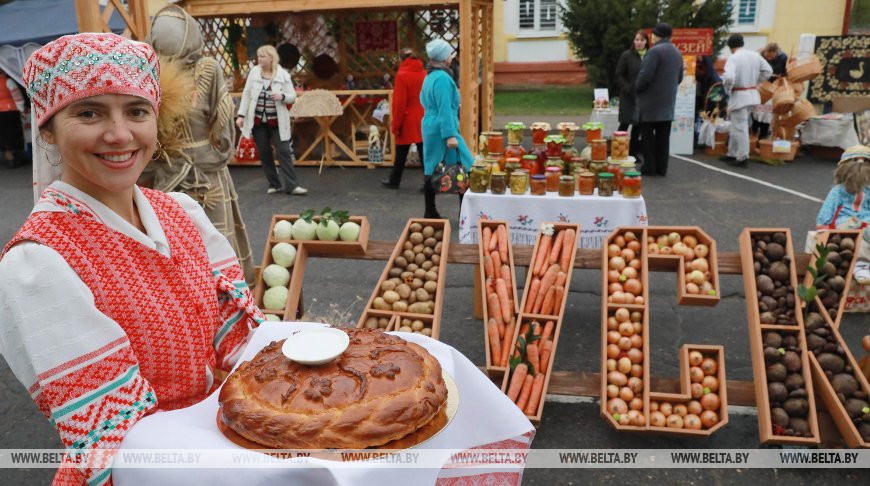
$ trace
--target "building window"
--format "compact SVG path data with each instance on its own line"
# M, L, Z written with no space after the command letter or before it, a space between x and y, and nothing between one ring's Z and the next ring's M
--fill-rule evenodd
M558 0L518 0L519 14L519 30L524 31L556 32L558 26Z
M735 27L742 26L754 26L756 22L756 16L758 0L728 0L729 8L731 9Z

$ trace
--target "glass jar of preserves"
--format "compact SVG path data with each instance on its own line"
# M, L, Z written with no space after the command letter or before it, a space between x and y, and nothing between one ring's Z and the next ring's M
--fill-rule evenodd
M596 185L596 175L589 171L581 171L578 175L578 190L581 195L593 195Z
M609 159L605 170L609 173L613 174L614 180L614 190L618 191L619 186L622 179L621 162L617 160Z
M476 193L482 193L486 191L488 182L488 166L482 162L475 162L472 166L470 176L470 191Z
M545 177L546 175L546 192L557 192L559 188L559 179L562 173L561 169L557 167L547 167Z
M593 160L588 163L588 169L597 176L600 173L605 171L606 161L599 161Z
M557 124L557 131L558 129L560 134L565 140L565 144L574 146L573 145L575 141L575 133L578 129L577 125L572 122L561 122Z
M612 196L614 191L614 174L607 172L603 172L598 175L598 196L607 197Z
M546 191L546 179L545 175L541 174L531 175L530 189L532 195L545 195Z
M590 145L594 139L595 140L601 139L603 134L603 123L599 122L587 122L582 126L586 133L586 144Z
M490 175L493 170L500 170L502 169L499 164L498 159L493 157L488 156L482 161L486 164L487 170L487 180L489 179ZM493 154L488 154L491 155Z
M525 126L522 122L510 122L505 125L508 136L508 145L518 145L522 144Z
M573 159L579 155L576 149L573 145L565 144L562 147L562 152L561 159L564 163L564 167L568 170L570 170Z
M520 164L522 169L524 169L528 171L530 175L534 175L539 173L538 169L537 160L537 156L533 154L529 154L522 157Z
M533 145L541 145L545 143L544 140L551 128L549 123L543 122L535 122L531 124L532 136L532 141Z
M560 135L548 135L544 140L546 146L547 154L548 158L554 157L561 158L562 154L562 148L564 144L564 138Z
M571 158L571 172L576 172L580 167L584 170L588 169L589 164L588 159L578 156L576 156Z
M631 171L624 174L622 189L622 196L626 198L639 198L642 194L642 177L640 173L636 171Z
M487 152L491 154L495 153L501 155L504 151L504 137L502 133L497 131L493 131L491 132L484 132L483 134L486 138L486 147Z
M575 181L574 176L568 175L560 176L558 184L558 190L559 196L568 197L573 196L575 191Z
M511 194L516 195L523 195L527 191L529 184L529 172L524 169L516 169L511 174L509 182Z
M543 144L533 145L533 146L528 155L534 155L536 158L537 170L536 174L543 174L546 166L547 157L546 145Z
M629 155L629 133L625 131L615 131L612 136L611 149L611 157L614 159L626 159Z
M591 154L590 159L596 161L606 161L607 157L607 141L604 139L596 139L591 142Z
M494 194L504 194L506 191L506 176L504 172L496 170L491 173L490 178L490 191Z
M515 158L506 158L505 169L506 178L509 180L512 172L517 169L521 168L520 162L520 158Z
M636 165L633 157L629 156L627 161L623 161L620 165L621 172L622 174L622 178L618 187L618 189L621 193L622 183L626 173L637 171Z
M520 144L509 144L505 150L504 155L506 159L513 158L520 159L528 153Z
M547 159L545 170L547 170L551 167L555 167L559 169L563 174L565 166L563 161L559 158L551 157Z

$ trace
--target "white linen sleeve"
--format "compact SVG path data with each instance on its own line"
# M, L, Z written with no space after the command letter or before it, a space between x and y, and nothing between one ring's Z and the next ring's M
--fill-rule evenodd
M36 382L39 374L125 336L121 326L97 309L93 294L77 274L56 251L46 246L32 242L22 242L9 250L0 261L0 350L17 378L28 388Z
M210 263L214 266L225 262L230 259L237 260L237 257L230 243L224 235L219 232L209 219L202 207L196 201L186 194L173 192L168 194L179 203L188 214L201 236L206 247Z

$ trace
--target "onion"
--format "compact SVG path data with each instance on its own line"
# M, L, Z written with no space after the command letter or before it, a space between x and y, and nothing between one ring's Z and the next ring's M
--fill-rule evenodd
M700 352L696 351L691 351L688 356L689 360L689 364L692 366L700 366L703 360L703 356Z
M629 278L623 285L624 291L633 294L633 296L638 295L642 292L642 285L639 280L634 278ZM632 296L632 303L634 299Z
M643 390L643 382L640 378L634 377L628 378L627 386L636 394L640 394Z
M612 295L618 292L622 292L623 288L622 284L615 282L614 283L610 283L608 287L608 293Z
M706 281L702 283L700 287L701 293L705 295L715 295L715 291L714 290L711 282L707 281ZM711 294L711 290L713 293Z
M621 373L617 371L614 371L607 374L608 383L621 387L626 385L628 380L625 374Z
M643 366L639 364L633 364L631 370L630 375L634 377L642 377L643 375Z
M642 305L644 304L644 300L643 296L636 296L634 302L634 304L638 305Z
M620 398L626 402L630 402L634 397L634 393L630 388L626 387L622 387L619 391L619 398Z
M669 428L683 428L684 424L683 418L681 416L674 414L667 416L667 421L666 426Z
M655 427L665 427L667 419L663 413L658 411L653 411L650 416L650 424Z
M680 403L673 406L673 413L682 417L684 417L689 413L685 404Z
M701 285L706 279L704 273L696 270L693 270L689 276L689 281L698 285Z
M631 423L630 419L627 414L619 414L618 423L623 426L627 426L632 424ZM616 418L616 415L614 415L614 418Z
M636 234L632 231L628 231L624 233L624 237L625 241L630 242L637 241L638 239Z
M658 411L659 409L659 402L653 401L651 401L650 404L650 411L653 412Z
M607 340L608 344L616 344L622 336L619 331L609 331L607 334Z
M630 338L623 336L618 340L617 345L622 351L627 351L627 350L632 348L632 344Z
M629 402L629 408L633 410L635 410L642 411L643 407L643 400L637 396ZM637 395L641 392L637 392L636 395Z
M629 338L631 342L632 348L633 349L641 350L642 352L643 344L643 340L642 336L638 333L634 334Z
M611 283L615 283L619 282L620 278L620 272L616 270L609 270L608 273L608 282Z
M622 235L618 235L615 237L613 242L621 248L624 248L626 244L626 240Z
M699 367L694 366L690 368L690 372L689 376L690 378L690 382L695 383L699 383L703 380L704 376L703 370Z
M702 407L706 410L718 410L720 406L720 400L717 394L713 393L707 393L701 398L700 402Z
M611 317L608 317L608 330L617 330L618 326L618 321L613 316L609 316Z
M613 398L607 401L607 410L611 415L616 414L624 414L628 412L628 407L626 403L622 399L618 398Z
M660 248L667 247L671 244L668 239L668 235L661 235L657 237L656 242Z
M649 243L647 248L649 254L657 254L659 249L658 245L655 243Z
M640 242L635 240L633 241L629 241L626 246L627 248L632 250L633 251L637 254L641 251L642 247Z
M700 419L697 415L693 414L689 414L684 417L684 424L686 429L695 430L699 430L703 427Z
M616 370L617 363L615 358L608 358L606 362L607 372L614 371Z
M617 370L621 373L626 374L631 371L632 363L630 359L626 357L622 357L617 362Z
M638 323L640 322L642 318L642 314L638 311L632 311L630 317L632 322Z
M618 322L623 323L629 321L630 317L630 313L628 309L624 308L618 308L614 314L614 316Z
M701 272L707 272L709 269L709 264L707 259L698 257L691 261L690 266L692 270L697 270Z
M631 322L622 322L619 326L618 332L622 336L630 337L634 335L634 326Z
M672 245L672 246L681 241L681 235L676 232L672 232L667 235L667 238L670 245Z
M643 359L643 352L637 348L633 348L627 351L627 356L632 364L638 364L642 363Z
M620 255L625 261L629 261L634 259L635 257L635 252L628 248L626 248L621 251Z
M610 359L615 359L621 354L621 350L619 348L616 344L609 344L607 347L607 357Z
M699 415L704 411L699 401L695 400L691 400L693 401L688 402L687 406L688 414Z
M615 244L611 244L607 246L608 252L608 257L612 257L619 256L620 254L621 248Z
M642 414L636 410L629 410L627 415L630 421L631 425L636 426L640 426L644 425L645 421Z
M635 268L629 265L622 271L621 275L625 277L625 280L633 279L637 279L638 277L638 270Z
M619 256L610 258L609 263L609 267L616 270L620 271L625 268L626 264L625 259Z
M672 254L672 250L671 247L666 246L659 248L659 253L661 254L668 255Z
M629 262L628 266L637 270L640 271L641 267L641 261L638 259L634 259Z
M719 420L718 414L715 412L710 410L706 410L700 415L700 419L703 427L706 429L710 428L716 424Z
M629 292L624 292L623 299L623 303L628 304L630 304L634 302L635 296L633 293Z
M699 244L694 247L694 250L696 258L705 258L708 256L709 252L709 247L703 244Z
M704 395L704 386L700 383L691 383L690 388L692 398L699 399ZM608 358L610 353L608 348Z
M611 385L613 384L607 386L607 394L608 398L614 398L618 396L619 394L620 388L615 385Z
M673 245L672 249L674 254L682 256L686 255L686 254L689 249L686 245L681 242L678 242Z
M711 358L707 358L702 361L701 368L705 375L712 375L716 373L718 367L715 359Z
M685 260L690 261L694 260L695 258L695 254L692 248L687 248L687 249L684 255L683 255Z
M713 376L705 376L701 383L701 384L705 389L709 389L712 393L718 391L719 385L718 379Z
M613 292L610 296L610 300L611 302L620 304L624 303L624 292L620 291L616 291L618 292Z
M697 244L697 240L695 236L691 235L687 235L682 238L682 242L687 246L690 248L694 248Z
M686 284L686 293L696 295L700 293L700 288L697 284L690 282Z

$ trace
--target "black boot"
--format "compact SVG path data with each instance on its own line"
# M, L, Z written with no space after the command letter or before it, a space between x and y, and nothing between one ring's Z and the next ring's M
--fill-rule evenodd
M435 206L435 191L431 184L431 176L426 176L424 179L424 197L425 205L424 218L431 219L442 219Z

